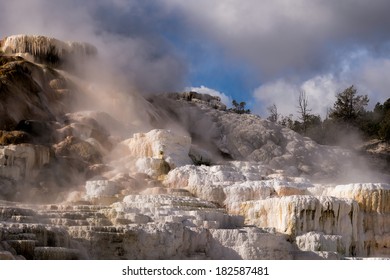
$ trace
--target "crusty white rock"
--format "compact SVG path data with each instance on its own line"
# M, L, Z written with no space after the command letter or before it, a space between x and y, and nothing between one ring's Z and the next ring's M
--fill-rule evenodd
M12 179L17 181L23 179L28 181L32 181L43 166L49 162L50 158L50 152L49 148L40 145L24 144L15 145L0 146L0 176Z
M176 134L173 131L160 129L150 130L148 133L137 133L133 135L134 136L120 143L113 153L119 156L123 157L127 156L133 158L146 158L144 157L163 159L169 164L170 168L173 168L193 163L189 156L189 152L191 144L191 140L188 136Z
M22 55L27 58L32 55L33 58L39 62L50 63L56 64L59 60L68 59L72 56L78 58L89 55L95 55L97 51L95 47L87 43L69 42L64 42L57 39L44 36L30 35L15 35L7 37L2 41L0 46L2 51L7 54L11 54Z

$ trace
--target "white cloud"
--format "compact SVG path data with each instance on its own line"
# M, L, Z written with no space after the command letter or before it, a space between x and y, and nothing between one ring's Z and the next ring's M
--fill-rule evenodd
M351 85L345 82L346 81L341 81L332 74L322 75L316 76L308 80L303 82L300 86L301 90L305 91L306 95L307 95L309 108L312 110L311 114L319 114L323 118L327 115L328 109L332 108L336 99L335 97L337 93L342 92L346 88ZM297 104L298 96L296 98L295 104Z
M369 95L371 107L373 107L378 102L382 103L387 100L390 96L390 81L389 77L390 69L390 59L381 59L375 58L369 60L352 74L352 78L358 82L358 86L362 87L361 94L365 94Z
M256 112L265 117L268 116L267 107L273 104L277 105L278 110L282 115L297 114L298 99L300 91L305 91L308 98L308 104L313 114L318 114L323 118L325 117L329 108L332 108L336 99L336 94L341 92L349 86L354 85L358 91L357 94L362 95L368 95L370 102L367 109L371 111L377 102L384 103L390 96L390 80L387 75L390 71L390 59L365 58L364 61L361 61L359 67L353 67L349 65L342 70L344 71L337 75L329 73L321 75L317 75L302 81L293 81L285 79L280 79L263 84L253 91L253 96L257 103L254 107Z
M319 0L260 0L228 0L224 1L212 0L185 1L179 0L164 0L165 5L180 11L195 35L218 44L224 48L228 55L244 60L253 66L263 79L277 79L290 72L307 74L313 71L319 72L328 71L346 55L357 46L365 48L380 47L389 40L388 31L390 20L387 12L390 8L390 2L386 0L374 0L370 1L360 0L327 1Z
M305 81L301 82L288 81L284 79L280 79L276 81L267 83L255 89L253 95L259 104L257 113L265 117L269 114L266 108L274 104L277 106L279 113L285 116L292 114L297 116L299 92L304 91L308 99L308 106L312 114L319 114L323 118L327 115L327 110L333 106L336 94L351 85L342 81L341 81L331 74L326 75L319 75Z
M359 94L367 94L370 98L369 110L378 102L383 102L389 97L390 81L388 77L390 70L390 38L388 33L390 0L350 0L334 1L312 0L260 0L228 0L224 1L212 0L183 1L179 0L164 0L165 6L174 7L183 14L188 28L203 42L210 41L223 49L227 59L235 58L246 63L258 78L259 87L253 91L253 96L258 103L251 106L253 111L264 116L268 114L266 108L275 103L282 114L296 114L298 97L301 90L306 92L312 112L325 117L328 108L333 107L335 95L351 85L355 85Z
M201 87L189 87L184 90L189 91L193 91L198 93L207 94L208 94L212 96L218 96L221 98L222 104L223 102L226 106L230 107L232 102L232 98L221 92L217 91L217 90L206 87L203 85L199 86Z
M256 101L257 101L257 105L253 106L254 112L259 114L264 117L269 116L267 109L270 106L274 104L278 107L278 113L284 115L288 115L297 111L294 108L296 102L295 96L299 96L299 87L293 83L282 79L280 79L275 81L264 84L256 89L253 94Z

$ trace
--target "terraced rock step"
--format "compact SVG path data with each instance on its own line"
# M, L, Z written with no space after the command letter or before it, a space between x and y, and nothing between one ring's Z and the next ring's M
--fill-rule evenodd
M79 259L79 251L75 249L72 249L60 247L36 247L34 250L34 259L37 260L75 260Z
M177 259L206 259L210 258L231 259L248 258L252 259L273 257L278 258L293 258L293 245L287 241L287 236L274 234L264 231L244 227L242 217L227 214L224 209L218 208L214 204L197 198L167 195L129 195L121 202L115 203L111 207L87 205L76 205L40 206L30 212L36 220L43 221L39 224L33 223L14 223L1 221L0 236L5 247L4 251L11 252L13 258L40 259ZM271 253L274 244L284 244L279 251ZM72 225L61 224L62 219L74 221ZM248 249L255 246L263 249L255 251ZM9 254L3 253L3 258L10 258ZM8 209L13 209L8 205ZM228 236L228 241L224 239Z

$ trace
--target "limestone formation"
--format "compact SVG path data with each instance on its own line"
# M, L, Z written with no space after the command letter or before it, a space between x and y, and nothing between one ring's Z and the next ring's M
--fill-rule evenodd
M27 61L20 57L8 56L0 56L0 75L1 87L0 89L2 94L0 98L0 128L9 131L13 130L21 121L27 120L54 121L69 109L70 100L73 95L73 90L70 89L70 85L67 85L68 94L64 94L55 89L50 86L50 81L62 77L58 72L43 65L37 65Z
M358 220L362 225L359 233L364 243L364 250L367 255L373 254L379 256L387 256L387 249L390 243L390 213L389 202L390 185L381 183L366 183L362 184L353 184L332 186L324 188L314 188L310 192L331 195L335 197L342 197L352 199L358 203L359 207Z
M188 164L193 164L189 156L189 152L191 144L191 139L187 136L178 134L169 130L156 129L146 133L136 133L133 137L121 142L113 152L113 154L123 157L126 156L133 158L153 158L162 159L168 163L170 168L174 168L180 166Z
M64 42L57 39L43 36L30 35L16 35L7 37L0 42L0 49L6 54L14 54L26 57L32 56L37 62L57 65L64 62L64 60L69 59L73 56L73 59L79 57L90 55L95 55L97 51L95 47L87 43L69 42Z
M300 135L289 129L251 114L239 114L226 110L215 109L212 103L206 101L198 102L188 102L186 98L178 98L176 94L165 95L172 100L161 101L162 97L156 97L157 101L163 103L166 111L173 112L177 117L173 119L167 112L165 122L179 122L193 138L193 143L207 147L210 154L221 154L226 158L237 160L255 161L268 164L274 168L296 170L294 175L307 174L314 175L319 177L340 175L352 156L350 151L336 147L322 146L309 139Z
M4 259L15 259L19 258L36 259L195 259L293 259L295 247L287 241L287 235L273 234L254 228L243 228L243 219L237 216L230 216L210 203L196 198L158 195L160 196L134 196L126 197L123 202L104 207L83 205L77 206L54 205L44 206L34 210L28 208L18 208L13 205L3 206L1 220L0 235L2 239L0 255ZM279 247L276 251L275 246Z
M20 144L16 145L0 146L0 176L18 181L21 180L33 181L39 171L43 166L49 162L50 158L49 148L43 146L27 144Z
M344 256L371 256L374 252L379 256L385 256L388 244L388 238L389 234L387 216L387 200L388 184L359 184L332 186L311 183L310 180L298 177L290 177L281 173L270 174L272 170L263 166L250 163L252 173L245 169L244 163L231 161L230 165L202 166L186 166L174 169L166 177L164 184L170 188L183 187L196 196L213 201L219 205L224 205L229 213L242 215L245 219L245 223L262 228L272 228L277 232L288 234L300 249L307 251L331 251L336 248L335 252Z

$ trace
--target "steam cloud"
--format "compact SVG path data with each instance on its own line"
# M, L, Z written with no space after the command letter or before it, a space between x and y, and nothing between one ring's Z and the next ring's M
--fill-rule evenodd
M251 94L255 102L252 111L264 115L267 107L273 103L277 103L282 114L296 113L296 101L300 90L305 90L313 110L323 115L333 103L335 94L351 84L355 85L362 94L369 94L372 105L387 100L390 81L385 76L389 68L390 39L388 29L390 22L387 12L390 8L390 3L385 0L364 1L360 0L327 1L319 0L301 0L297 1L273 0L224 1L206 0L192 1L170 0L155 1L115 0L60 1L38 0L27 1L17 0L0 3L0 23L2 27L2 36L23 33L48 35L65 40L86 41L95 45L103 56L113 63L121 74L125 73L125 80L139 91L148 93L180 90L188 86L188 80L195 54L181 48L184 42L190 41L194 44L212 45L223 51L222 57L234 67L235 60L245 63L252 72L253 93L242 93L242 99L248 101Z
M89 0L81 2L73 0L65 1L34 0L30 1L17 0L0 3L0 23L2 27L1 37L16 34L42 35L54 37L63 40L79 41L91 43L97 47L101 58L105 61L100 67L99 71L116 77L120 76L130 85L138 91L146 94L164 91L177 90L184 86L184 77L186 70L184 64L168 42L153 27L155 23L149 20L145 5L138 1L122 1L118 0L106 1L99 0L95 1Z

